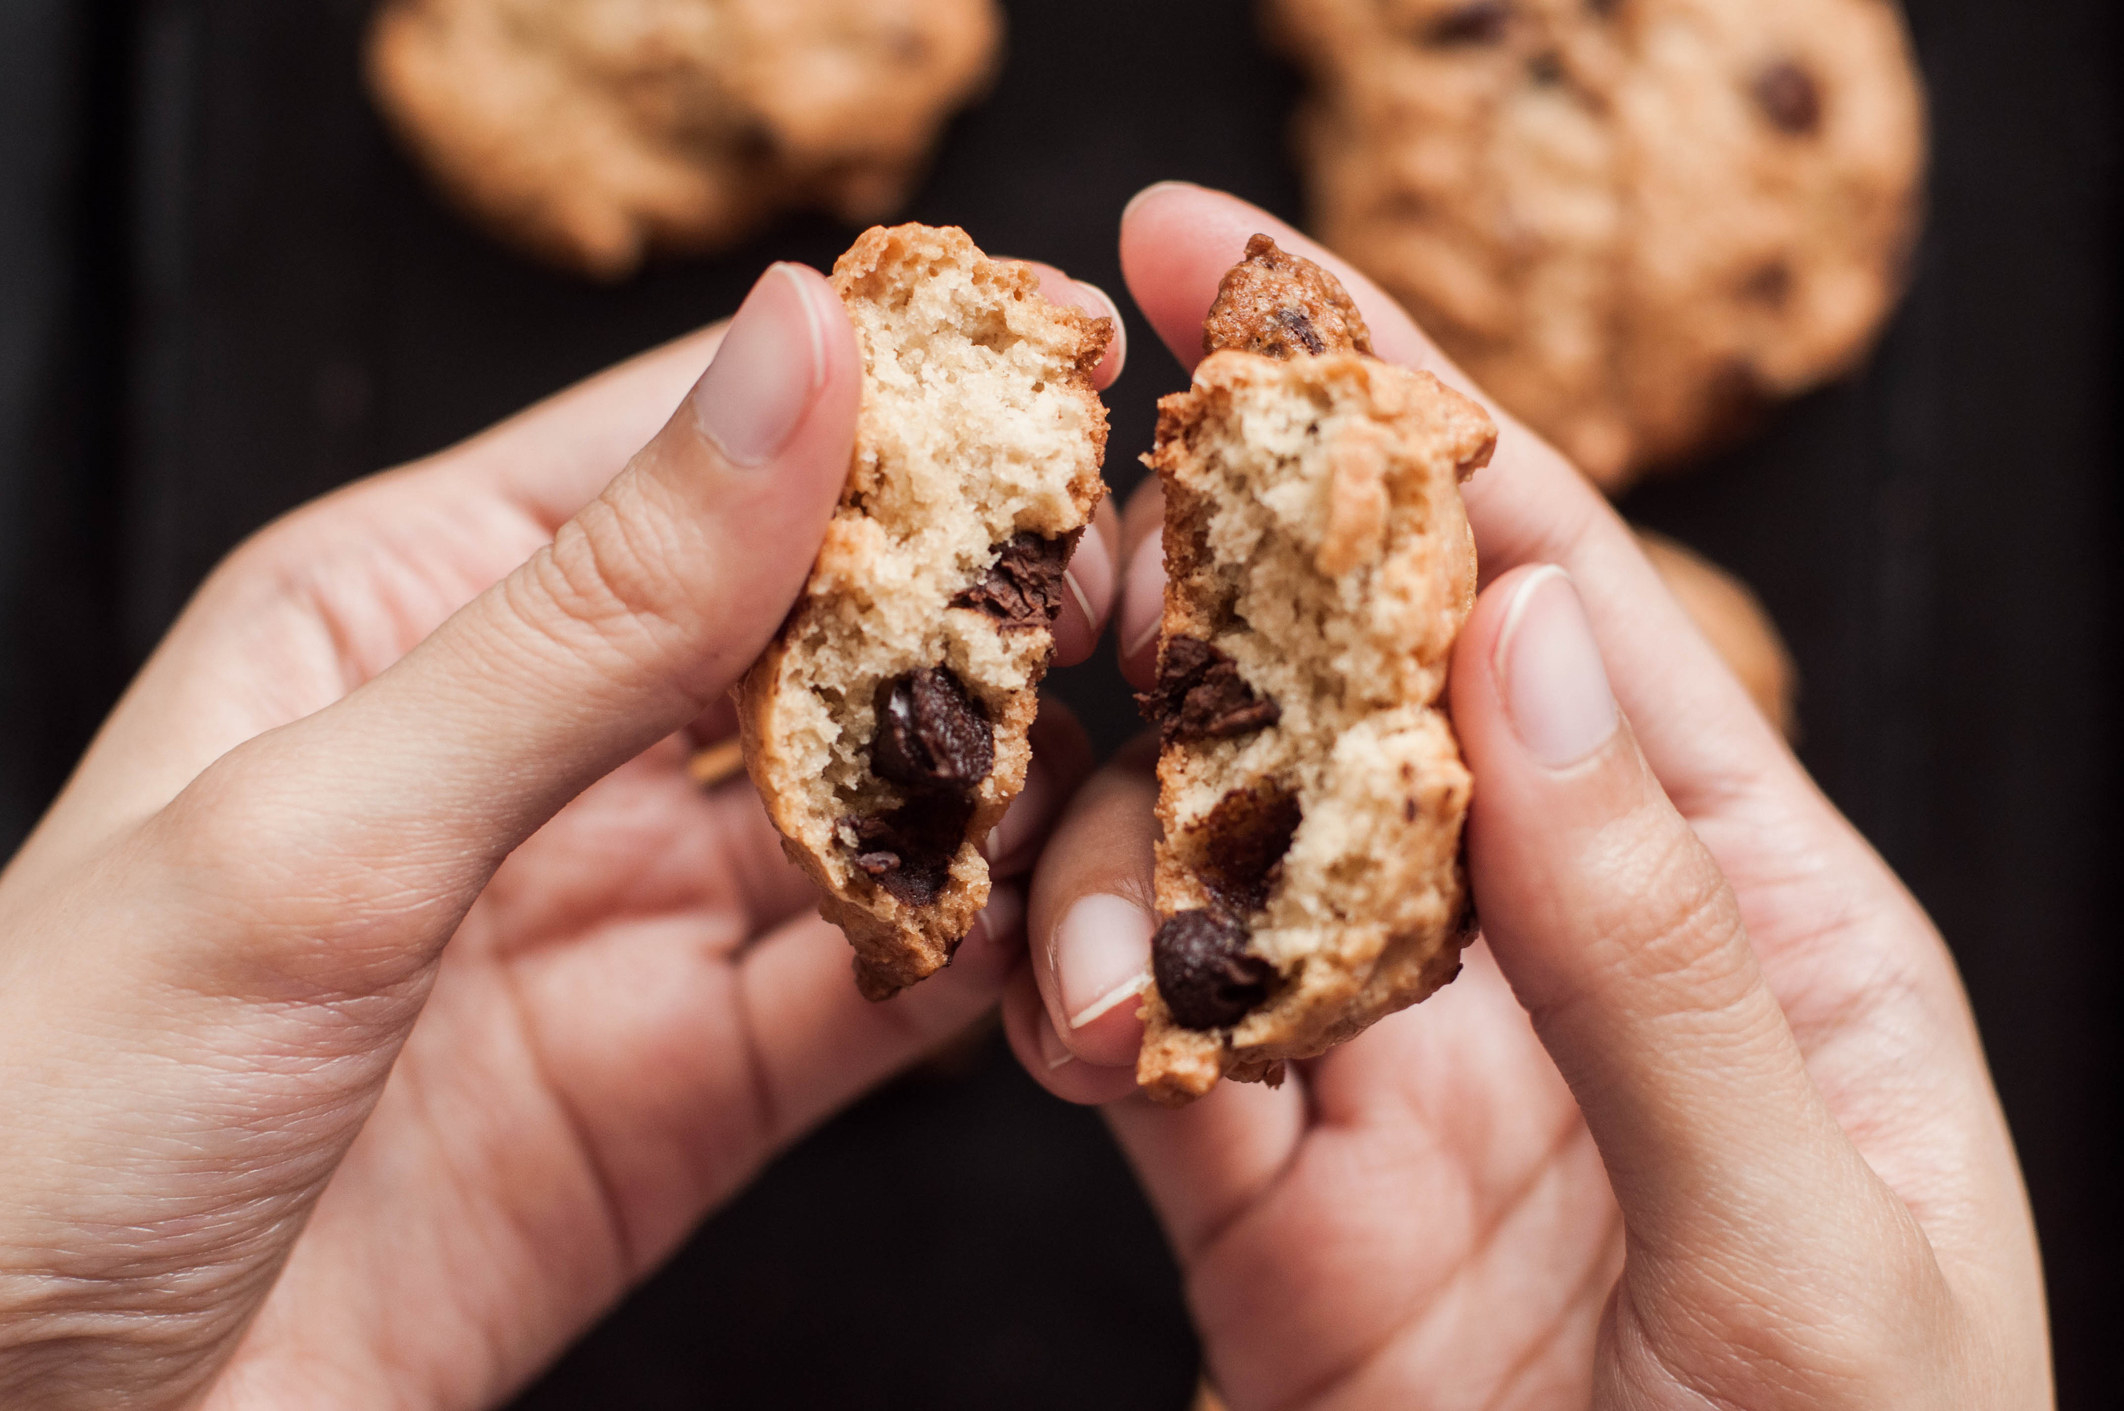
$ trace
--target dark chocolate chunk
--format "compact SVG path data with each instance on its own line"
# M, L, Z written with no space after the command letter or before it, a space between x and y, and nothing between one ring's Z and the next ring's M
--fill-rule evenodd
M921 670L879 685L874 699L878 727L872 750L872 771L880 778L915 789L965 793L975 789L994 767L993 727L982 708L948 669L940 667Z
M1328 348L1303 308L1287 307L1276 310L1273 317L1277 325L1290 334L1307 353L1317 356L1323 354Z
M1762 304L1774 309L1783 308L1789 300L1794 280L1792 266L1783 260L1770 260L1751 272L1742 284L1742 294L1748 301Z
M953 601L952 606L983 611L1002 622L1006 629L1053 625L1063 604L1064 578L1071 549L1070 538L1051 539L1025 532L996 547L997 559L984 578Z
M1153 939L1153 975L1161 996L1177 1022L1186 1028L1205 1031L1234 1025L1267 999L1276 971L1266 959L1246 953L1246 927L1231 917L1204 910L1180 911L1160 926Z
M1425 28L1423 37L1427 43L1438 46L1485 45L1498 43L1504 38L1511 16L1510 6L1502 0L1472 0L1431 21Z
M1782 132L1795 136L1811 135L1819 129L1822 115L1822 99L1818 83L1808 70L1794 61L1782 60L1769 65L1759 72L1753 83L1753 96L1767 119Z
M886 814L840 820L857 868L906 906L933 905L949 883L951 866L964 842L964 831L973 807L971 799L951 793L923 792Z
M1229 791L1203 819L1189 827L1187 848L1195 873L1215 899L1235 915L1246 916L1266 906L1281 865L1303 816L1297 796L1270 785Z
M1161 655L1157 687L1137 698L1146 717L1160 725L1162 743L1239 736L1270 727L1280 720L1280 706L1260 696L1239 672L1236 662L1210 644L1191 637L1175 637L1167 642Z

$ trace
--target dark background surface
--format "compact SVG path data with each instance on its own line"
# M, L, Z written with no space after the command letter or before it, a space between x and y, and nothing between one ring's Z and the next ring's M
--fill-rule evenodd
M2110 1407L2124 1388L2114 1156L2120 1138L2118 616L2116 20L2109 0L1910 0L1936 112L1933 216L1911 298L1868 373L1790 408L1750 447L1630 498L1632 514L1699 547L1754 582L1791 640L1804 675L1805 761L1934 912L1967 974L2045 1235L2063 1404ZM732 309L763 262L780 256L828 264L850 232L800 219L720 262L659 269L622 289L592 289L503 255L442 211L381 132L356 77L366 0L0 0L0 855L31 825L127 676L213 561L267 518L348 478L438 448L584 373ZM523 1406L1181 1407L1195 1357L1170 1261L1097 1121L1039 1097L993 1042L958 1072L907 1079L799 1147L524 1400ZM1259 50L1236 0L1023 0L1013 5L1013 59L995 98L958 123L910 216L965 224L992 251L1052 260L1119 293L1113 220L1135 188L1169 175L1230 187L1289 216L1301 216L1282 133L1295 82ZM1158 395L1179 373L1132 317L1136 363L1115 394L1113 480L1132 484ZM1126 726L1109 669L1091 666L1057 682L1111 737Z

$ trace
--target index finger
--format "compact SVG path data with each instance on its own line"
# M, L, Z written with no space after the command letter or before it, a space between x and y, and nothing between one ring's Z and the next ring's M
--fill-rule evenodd
M1623 521L1566 459L1477 388L1386 293L1353 267L1274 216L1234 197L1183 183L1165 183L1140 193L1122 218L1121 258L1132 296L1175 355L1190 369L1202 358L1201 327L1224 276L1255 233L1268 233L1283 247L1318 262L1341 279L1362 310L1381 359L1430 372L1486 406L1499 428L1494 460L1463 488L1485 583L1523 564L1554 563L1565 568L1579 585L1621 700L1657 773L1683 811L1698 814L1729 794L1736 779L1778 776L1797 782L1790 757L1723 663L1664 586Z

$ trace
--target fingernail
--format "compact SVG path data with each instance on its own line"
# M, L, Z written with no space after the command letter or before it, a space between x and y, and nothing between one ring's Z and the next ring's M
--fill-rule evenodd
M1094 524L1082 536L1065 572L1065 585L1082 614L1087 629L1095 631L1101 624L1094 611L1094 593L1101 597L1110 597L1113 588L1114 574L1111 554L1105 537Z
M992 890L989 901L977 917L976 924L989 944L1000 944L1009 941L1023 924L1024 916L1023 898L1016 887L999 885Z
M1054 809L1053 788L1046 770L1036 757L1028 766L1025 783L1017 798L1011 802L1003 818L989 833L982 850L993 867L1000 867L1011 860L1043 829Z
M1127 569L1121 612L1121 632L1124 659L1132 659L1149 648L1155 642L1162 623L1165 576L1161 536L1153 534L1139 546Z
M809 283L794 265L776 264L762 276L733 321L714 360L691 394L698 425L731 464L749 468L765 464L787 445L825 381L826 335Z
M1055 1029L1043 1008L1036 1013L1037 1040L1042 1060L1048 1071L1056 1071L1074 1060L1074 1056Z
M1166 180L1154 184L1139 191L1125 206L1122 216L1124 222L1141 205L1147 201L1168 192L1178 190L1202 190L1197 184L1178 180Z
M1551 565L1534 572L1522 582L1511 605L1496 648L1496 670L1503 683L1506 708L1516 734L1531 757L1549 769L1565 769L1591 756L1614 735L1620 720L1607 673L1581 601L1567 573Z
M1111 320L1113 334L1105 355L1097 371L1099 381L1109 386L1118 379L1126 365L1128 344L1126 323L1117 303L1102 287L1077 279L1076 284L1099 308L1104 316Z
M1053 941L1053 961L1062 1009L1072 1030L1083 1028L1141 992L1148 982L1154 921L1145 909L1122 897L1102 894L1080 898L1057 925Z

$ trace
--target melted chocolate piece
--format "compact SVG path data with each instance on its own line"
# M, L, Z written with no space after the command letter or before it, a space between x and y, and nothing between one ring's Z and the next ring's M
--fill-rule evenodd
M1160 994L1178 1024L1202 1032L1231 1026L1267 999L1276 970L1265 958L1247 954L1245 925L1228 916L1205 910L1179 912L1160 926L1153 939L1153 974Z
M1511 16L1510 6L1502 0L1473 0L1433 20L1424 31L1424 41L1435 46L1485 45L1498 43L1504 38Z
M920 907L935 904L949 882L951 866L964 840L964 829L974 807L969 797L933 792L920 794L887 814L841 819L844 837L851 837L855 866L903 904Z
M1233 915L1246 916L1265 907L1303 814L1297 796L1271 786L1231 790L1205 817L1188 829L1189 852L1200 859L1192 867L1214 899Z
M872 751L872 770L878 777L914 789L967 793L989 775L994 761L993 726L980 706L947 668L928 668L878 685L874 701L878 724Z
M1167 642L1161 656L1158 682L1152 691L1138 695L1138 704L1147 718L1160 725L1162 744L1212 738L1229 738L1268 728L1280 720L1280 706L1260 696L1240 673L1236 664L1226 654L1205 642L1189 637L1175 637Z
M1072 542L1024 532L996 548L997 559L984 578L952 601L952 606L980 610L999 620L1006 629L1051 626L1059 614L1063 600L1065 574Z
M1758 74L1753 84L1753 97L1766 118L1781 131L1792 136L1809 136L1819 130L1822 114L1822 100L1818 83L1808 70L1796 62L1785 60L1770 64Z
M1277 309L1272 316L1276 324L1291 336L1308 353L1316 356L1326 352L1327 345L1304 310L1295 306Z

